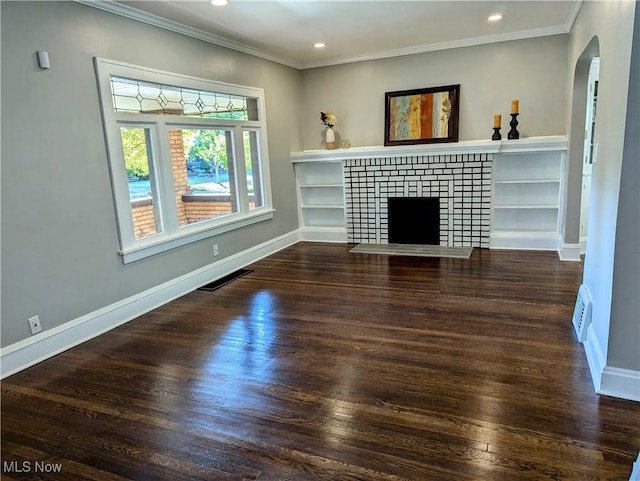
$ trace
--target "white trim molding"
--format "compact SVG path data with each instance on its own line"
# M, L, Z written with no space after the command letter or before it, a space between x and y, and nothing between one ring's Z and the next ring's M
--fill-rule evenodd
M640 371L631 370L609 366L605 366L601 379L600 388L597 392L604 395L640 402Z
M11 345L0 349L0 379L20 371L56 355L123 324L213 281L294 244L300 241L299 232L296 230L201 268L100 309Z
M420 45L405 48L393 49L352 56L340 57L319 61L303 62L300 69L306 69L353 63L358 62L376 60L452 49L477 46L509 41L543 37L555 35L566 34L570 32L566 25L562 25L526 30L457 40Z
M490 236L490 248L495 249L535 250L554 251L559 251L560 237L557 233L515 232L513 232L492 232Z
M604 370L605 364L605 358L602 349L593 329L593 325L591 323L587 328L587 339L583 344L595 391L599 393L601 385L601 375Z
M640 371L630 370L606 365L606 360L601 346L593 330L593 326L591 324L587 329L587 339L584 344L585 352L592 379L596 393L603 395L640 402Z
M315 227L302 227L299 229L300 235L300 241L318 242L347 243L347 235L346 228Z
M74 0L78 3L105 11L157 27L216 45L227 48L298 69L301 69L302 65L298 62L282 57L273 55L265 51L192 27L128 6L118 2L101 0Z
M316 162L339 161L354 159L363 159L394 158L421 155L425 156L442 155L515 153L535 152L566 151L568 143L566 135L544 136L501 141L481 140L471 140L448 143L424 144L401 146L375 146L355 147L347 149L323 150L311 150L292 152L291 159L292 163L307 162Z
M560 260L565 261L574 261L581 262L581 245L579 244L561 243L561 249L558 250Z

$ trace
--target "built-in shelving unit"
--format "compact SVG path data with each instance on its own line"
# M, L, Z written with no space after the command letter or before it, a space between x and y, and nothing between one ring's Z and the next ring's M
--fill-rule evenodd
M493 177L491 247L498 248L559 249L560 238L559 233L563 202L563 189L564 149L555 151L533 151L507 152L496 155L494 160Z
M443 144L390 147L377 146L346 149L293 152L291 156L295 167L298 191L301 239L305 240L346 242L346 216L343 162L348 159L387 158L417 155L432 155L485 154L492 155L494 159L491 184L492 194L490 248L499 248L558 250L562 248L561 235L561 224L564 212L565 182L565 163L567 140L563 135L512 140L495 141L483 140Z
M318 240L340 242L346 242L346 231L343 170L342 160L320 161L310 160L295 163L298 192L301 239L306 240Z

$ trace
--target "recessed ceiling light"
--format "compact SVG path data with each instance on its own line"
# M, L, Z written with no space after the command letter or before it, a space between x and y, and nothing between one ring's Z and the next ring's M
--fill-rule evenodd
M325 48L326 46L326 44L322 42L319 42L314 44L314 48L319 49Z
M228 4L228 0L211 0L211 4L214 6L225 6Z
M496 22L501 20L503 17L503 15L501 14L494 14L488 17L488 21L492 22Z

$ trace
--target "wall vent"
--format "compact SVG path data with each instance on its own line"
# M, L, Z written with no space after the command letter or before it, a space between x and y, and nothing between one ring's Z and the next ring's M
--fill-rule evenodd
M198 288L198 290L209 291L214 291L230 283L230 282L243 276L253 272L253 269L240 269L236 271L229 274L210 283L205 285Z
M591 321L592 309L592 302L590 294L587 287L583 284L579 288L574 311L572 321L575 332L579 342L583 343L586 339L587 328Z

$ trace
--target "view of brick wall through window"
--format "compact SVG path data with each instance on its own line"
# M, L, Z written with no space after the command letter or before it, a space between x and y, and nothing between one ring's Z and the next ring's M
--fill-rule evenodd
M189 223L186 214L186 210L182 201L182 196L188 193L188 176L184 151L184 146L182 130L177 129L169 130L169 139L172 162L172 166L178 221L179 226Z
M225 215L231 214L234 210L235 201L230 194L193 194L189 187L183 139L183 132L179 129L171 129L169 134L177 214L179 226L182 226ZM131 203L135 234L138 239L156 233L156 224L152 198L135 199ZM251 195L249 207L253 208L255 204Z
M156 230L155 216L153 206L152 198L146 198L144 199L139 199L131 201L132 215L136 238L140 238L157 233Z

